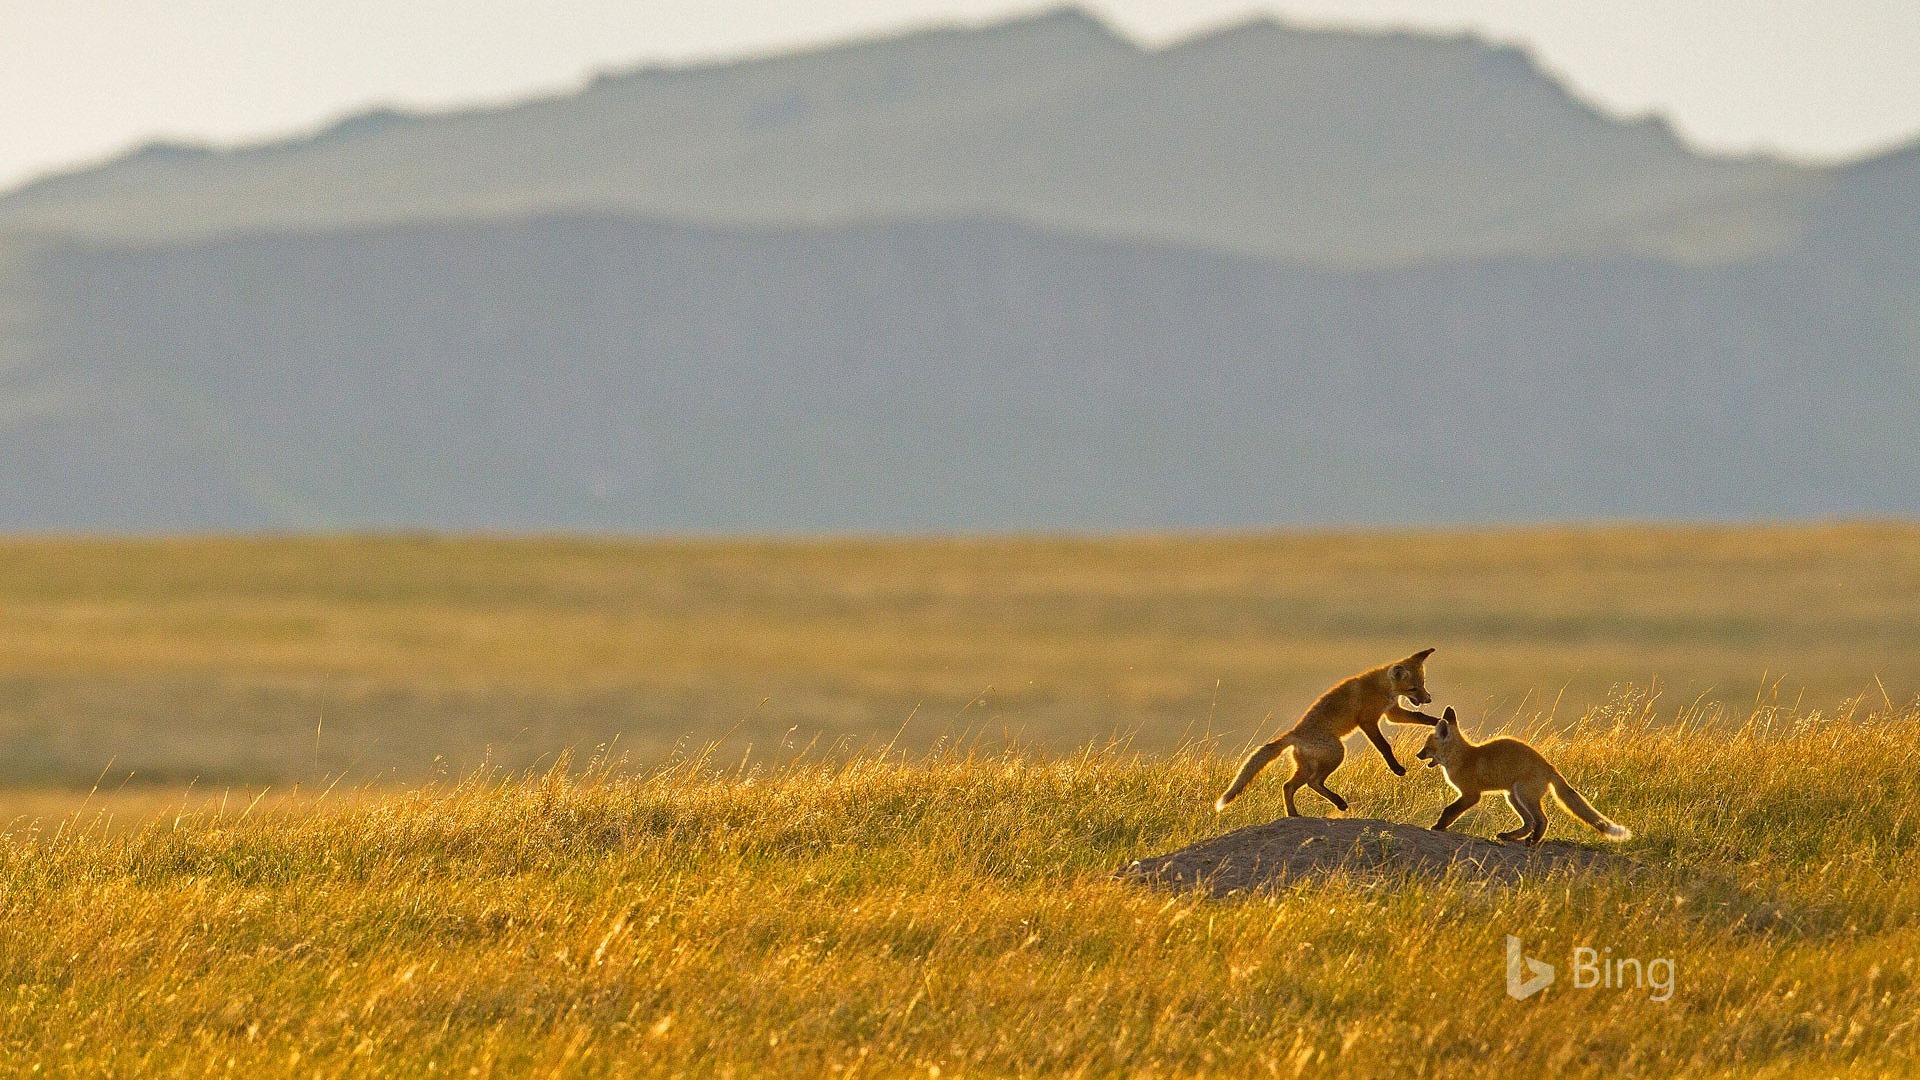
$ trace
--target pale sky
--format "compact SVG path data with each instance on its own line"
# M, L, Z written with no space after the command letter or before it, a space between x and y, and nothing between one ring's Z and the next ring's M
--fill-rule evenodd
M757 53L936 22L979 22L1056 5L984 0L538 0L0 0L0 188L159 137L226 143L292 133L373 104L437 108L568 89L598 70ZM1139 40L1159 43L1262 11L1309 24L1463 30L1526 46L1581 96L1616 114L1660 112L1698 147L1729 153L1764 149L1805 160L1838 160L1867 154L1920 135L1920 0L1268 0L1094 0L1084 6Z

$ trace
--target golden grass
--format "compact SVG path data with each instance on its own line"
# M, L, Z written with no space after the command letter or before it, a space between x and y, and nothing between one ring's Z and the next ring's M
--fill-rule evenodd
M1901 524L1722 528L1553 528L1400 534L1322 532L1248 536L878 541L621 541L404 537L0 541L0 783L87 788L112 761L106 784L281 785L350 773L356 783L463 774L486 759L517 769L613 742L643 762L729 735L722 754L776 760L818 740L816 751L891 740L920 751L955 738L995 748L1007 737L1055 753L1130 732L1138 749L1166 750L1210 730L1232 743L1269 732L1337 678L1382 660L1434 645L1433 688L1470 718L1500 720L1554 706L1574 718L1619 686L1659 684L1669 710L1700 697L1748 708L1758 695L1828 710L1863 692L1906 703L1920 687L1920 528Z
M1920 668L1920 527L1832 526L961 541L649 542L382 537L0 541L0 1075L1161 1075L1170 1076L1807 1075L1920 1073ZM1526 728L1599 808L1640 834L1626 849L1644 871L1490 886L1458 880L1325 881L1223 902L1116 882L1120 864L1280 812L1272 776L1220 818L1209 808L1238 752L1349 671L1430 645L1430 687L1478 733ZM1426 824L1445 798L1437 773L1396 778L1359 746L1333 781L1362 814ZM1568 953L1581 944L1678 966L1675 997L1572 987ZM1505 934L1561 968L1559 984L1525 1003L1503 996ZM580 769L555 755L610 745L630 764ZM1484 837L1508 824L1490 800L1464 826ZM1554 836L1598 842L1556 810Z
M1762 710L1741 724L1649 713L1645 702L1622 698L1541 743L1602 810L1635 828L1640 875L1571 876L1498 887L1455 881L1323 882L1226 902L1154 891L1112 879L1121 863L1277 813L1277 783L1260 783L1222 820L1208 808L1232 764L1203 746L1161 757L1119 751L809 762L742 771L686 762L639 776L607 769L430 785L404 794L166 814L141 829L103 828L90 813L44 824L0 847L0 1059L7 1074L201 1076L858 1075L1698 1076L1914 1072L1920 1056L1920 710L1819 715ZM1444 799L1437 773L1394 779L1375 758L1357 756L1338 777L1358 813L1426 823ZM1643 991L1574 989L1564 957L1578 944L1677 964L1677 992L1662 1004ZM1510 932L1562 971L1556 986L1524 1003L1503 996L1503 938ZM1507 824L1489 803L1464 822L1483 837ZM1556 810L1554 836L1594 839Z

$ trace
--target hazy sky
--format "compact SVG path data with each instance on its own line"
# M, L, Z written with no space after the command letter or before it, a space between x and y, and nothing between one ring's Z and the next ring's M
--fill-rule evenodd
M442 106L570 87L595 69L756 52L939 21L980 21L1048 6L1002 0L539 0L0 0L0 187L159 136L227 142L298 130L372 103ZM1467 30L1528 46L1581 95L1617 113L1660 111L1700 147L1734 151L1764 148L1808 159L1844 159L1920 134L1920 0L1272 0L1097 0L1085 6L1139 39L1158 42L1261 11L1315 24Z

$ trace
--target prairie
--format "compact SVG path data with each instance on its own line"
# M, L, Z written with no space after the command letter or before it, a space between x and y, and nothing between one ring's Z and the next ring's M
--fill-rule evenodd
M1829 710L1862 693L1884 704L1912 701L1920 682L1920 529L1907 524L1767 527L1527 529L1458 532L944 540L646 541L405 536L138 540L25 539L0 541L0 784L8 787L237 786L414 781L463 775L487 762L517 771L609 745L641 765L718 741L717 756L769 761L890 743L916 752L954 743L1060 752L1125 736L1136 750L1161 751L1212 734L1231 750L1294 716L1332 681L1363 667L1434 645L1433 688L1473 722L1576 718L1620 690L1656 691L1662 711L1719 702L1743 717L1757 701Z
M0 557L0 1074L102 1076L1207 1075L1479 1077L1502 1064L1563 1076L1887 1075L1920 1072L1920 670L1920 529L1895 524L1102 539L681 541L395 537L5 541ZM1221 900L1116 880L1120 865L1280 813L1277 776L1267 775L1223 816L1210 808L1241 750L1352 669L1429 645L1429 687L1477 733L1526 732L1601 810L1635 830L1626 868L1487 885L1464 877L1333 877ZM1359 746L1334 780L1359 815L1429 824L1448 795L1434 771L1397 778ZM1672 992L1581 985L1574 950L1673 964ZM1559 976L1524 1002L1505 994L1507 934ZM1492 799L1457 826L1484 838L1512 823ZM1552 808L1550 839L1600 841Z
M1920 713L1754 714L1733 729L1655 722L1625 703L1541 738L1596 803L1640 833L1625 850L1641 869L1490 885L1451 879L1330 879L1221 901L1114 880L1124 861L1277 813L1276 784L1258 785L1221 821L1207 807L1229 764L1211 752L952 755L719 768L693 760L645 774L560 769L516 779L484 775L346 802L190 811L121 829L86 811L17 835L0 849L0 1059L9 1073L82 1076L1211 1075L1484 1077L1494 1062L1555 1076L1888 1075L1920 1066L1920 877L1911 872L1920 825ZM1434 773L1394 779L1375 761L1344 777L1357 813L1425 823L1444 800ZM1576 948L1674 966L1669 988L1583 988L1569 959ZM1558 982L1524 1002L1504 994L1504 935L1560 968ZM1483 806L1463 826L1484 837L1507 822ZM1582 828L1555 810L1554 835L1580 840Z

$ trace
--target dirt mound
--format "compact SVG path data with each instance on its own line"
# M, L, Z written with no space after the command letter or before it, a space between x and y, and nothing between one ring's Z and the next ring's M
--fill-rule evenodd
M1182 888L1202 887L1216 896L1267 889L1307 877L1333 873L1365 876L1407 873L1436 878L1451 874L1478 880L1513 880L1544 875L1557 870L1603 870L1632 865L1626 859L1609 852L1565 842L1548 842L1531 849L1517 843L1501 843L1376 819L1339 819L1302 817L1245 827L1164 855L1135 861L1117 872L1124 879Z

